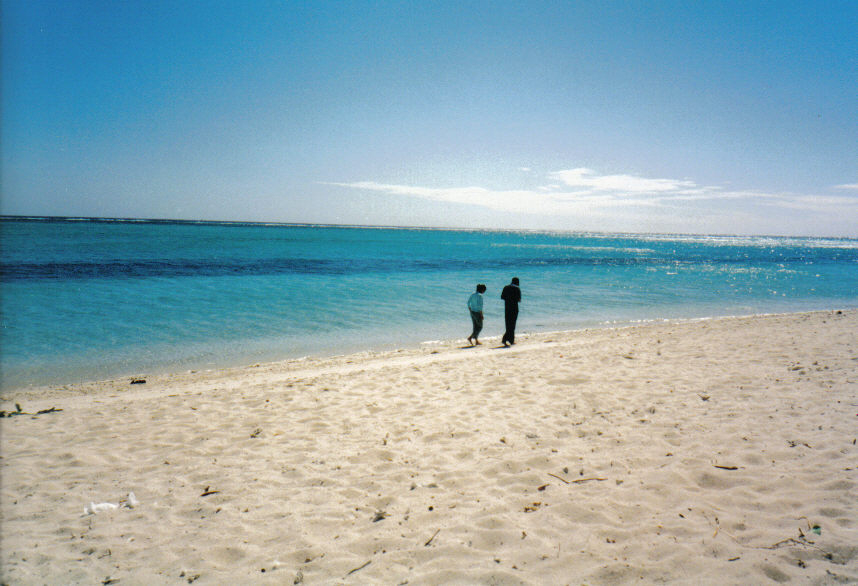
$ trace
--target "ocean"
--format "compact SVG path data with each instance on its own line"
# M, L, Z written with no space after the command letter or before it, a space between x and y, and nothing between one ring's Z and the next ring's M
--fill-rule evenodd
M461 230L125 220L5 218L0 221L0 387L65 384L97 379L250 364L281 359L410 347L466 337L471 331L466 302L478 282L486 284L484 341L503 333L503 306L499 291L514 275L520 278L523 297L517 334L621 325L650 321L858 307L858 240L845 238L798 238L743 236L637 235L614 234Z

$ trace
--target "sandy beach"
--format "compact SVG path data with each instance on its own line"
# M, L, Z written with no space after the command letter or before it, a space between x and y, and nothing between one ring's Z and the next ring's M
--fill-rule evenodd
M654 323L635 327L521 336L514 348L502 349L491 338L475 349L460 341L420 349L258 365L238 369L140 377L59 388L4 392L0 409L18 414L0 419L2 466L2 583L15 584L604 584L631 583L728 584L833 584L858 581L858 310Z

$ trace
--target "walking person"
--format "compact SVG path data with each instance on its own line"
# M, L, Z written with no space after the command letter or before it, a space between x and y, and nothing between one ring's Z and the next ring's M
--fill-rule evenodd
M484 316L483 311L483 298L482 294L486 291L486 287L483 283L476 286L476 292L472 293L468 300L467 305L470 312L473 326L472 332L467 339L473 345L479 345L478 336L482 329Z
M515 330L518 313L518 305L521 300L521 292L519 286L519 278L513 277L510 284L504 287L502 291L501 297L505 302L505 322L506 330L502 338L502 342L505 347L515 344Z

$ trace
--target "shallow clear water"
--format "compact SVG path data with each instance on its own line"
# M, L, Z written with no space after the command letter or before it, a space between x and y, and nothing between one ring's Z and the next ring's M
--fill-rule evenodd
M484 337L502 334L504 313L499 291L514 276L520 277L523 295L518 332L543 331L646 320L858 307L858 240L825 238L722 237L462 231L167 222L15 221L0 221L0 314L0 364L3 387L61 383L139 373L244 364L284 358L406 346L432 340L463 338L471 331L465 302L478 281L487 284Z

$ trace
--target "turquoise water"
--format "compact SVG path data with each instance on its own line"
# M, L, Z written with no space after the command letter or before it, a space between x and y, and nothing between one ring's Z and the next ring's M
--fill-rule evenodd
M484 337L499 336L504 328L500 288L514 276L520 277L523 295L518 332L546 331L649 320L858 307L858 239L586 234L365 228L246 224L62 220L0 220L0 295L2 318L0 363L3 387L63 383L136 374L224 366L311 355L330 355L366 349L386 349L467 336L471 326L465 302L478 281L487 284Z

